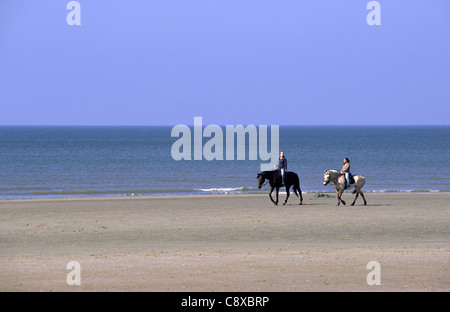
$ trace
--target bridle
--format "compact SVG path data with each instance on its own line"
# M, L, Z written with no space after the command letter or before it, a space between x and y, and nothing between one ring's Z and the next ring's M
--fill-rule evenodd
M258 178L258 182L260 178L260 177L264 179L264 182L259 186L258 184L258 187L261 188L266 185L267 185L268 182L269 184L269 179L265 178L264 178L261 176L259 177Z

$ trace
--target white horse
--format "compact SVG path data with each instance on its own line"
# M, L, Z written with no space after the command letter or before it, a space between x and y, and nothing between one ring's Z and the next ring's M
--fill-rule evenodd
M341 202L345 205L345 201L341 197L345 189L350 189L355 187L354 194L356 193L355 199L351 205L354 205L359 195L361 195L364 201L364 205L367 205L367 201L365 199L364 195L361 190L365 183L365 178L360 175L353 175L354 180L352 184L345 188L345 175L336 170L331 169L324 172L324 179L323 184L327 186L330 181L333 183L337 196L338 200L338 207Z

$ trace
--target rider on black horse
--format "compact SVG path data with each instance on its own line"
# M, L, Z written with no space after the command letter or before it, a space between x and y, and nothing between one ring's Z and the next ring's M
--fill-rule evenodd
M282 180L282 186L285 186L285 177L287 170L287 160L284 156L284 152L282 151L281 150L279 157L279 159L277 169L280 174L281 174ZM275 175L275 184L277 181L278 175Z

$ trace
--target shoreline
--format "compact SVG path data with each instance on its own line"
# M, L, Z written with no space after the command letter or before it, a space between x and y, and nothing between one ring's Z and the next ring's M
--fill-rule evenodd
M79 199L88 200L122 199L148 199L155 198L159 199L164 198L200 198L212 196L222 196L226 197L235 196L268 196L269 191L265 192L251 193L216 193L194 194L179 194L157 195L140 195L130 196L115 195L107 196L109 195L88 196L90 195L82 196L67 196L45 197L6 198L0 198L0 202L11 201L34 201L57 200L75 200ZM430 190L421 190L389 191L367 190L363 193L372 195L377 194L450 194L450 191ZM302 196L311 195L322 194L335 196L335 191L302 191ZM344 192L344 196L352 196L351 190ZM286 192L280 190L279 195L285 196ZM296 196L292 190L290 193L291 198ZM273 191L272 196L275 197L275 191Z
M450 193L372 193L365 195L369 205L364 206L360 198L353 207L349 205L355 195L348 193L343 195L348 205L336 206L336 197L314 197L314 193L304 194L304 205L298 205L298 199L293 193L286 206L271 204L267 194L220 194L216 195L30 199L0 200L0 291L213 291L446 291L450 290L450 227L449 208ZM365 278L369 272L366 268L369 261L378 261L381 266L381 286L369 286ZM81 286L69 286L65 277L71 271L65 268L69 261L78 261L81 266Z

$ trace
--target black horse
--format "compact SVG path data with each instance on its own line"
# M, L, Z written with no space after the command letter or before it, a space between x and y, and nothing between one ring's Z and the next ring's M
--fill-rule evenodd
M257 177L258 181L258 188L261 188L266 179L268 180L271 187L270 191L269 196L272 202L276 205L278 205L279 190L282 186L282 182L281 175L276 169L272 171L265 171L261 173L258 173ZM294 191L298 198L300 196L300 201L299 205L301 205L303 200L301 191L300 186L300 181L298 175L294 172L287 171L285 176L286 198L283 204L284 205L286 204L290 195L289 191L291 186L294 186ZM276 190L276 201L274 201L272 197L272 193L275 188Z

